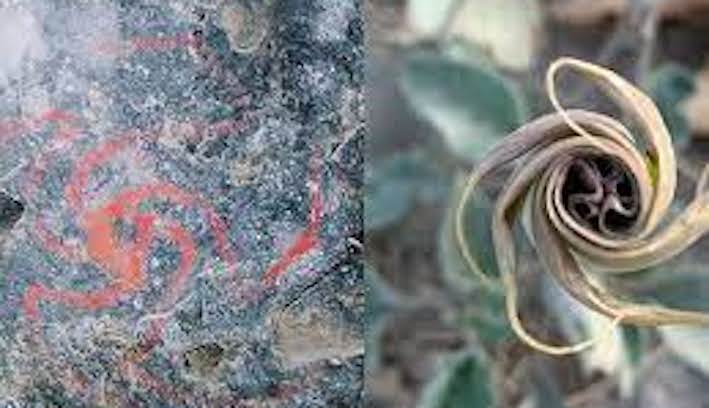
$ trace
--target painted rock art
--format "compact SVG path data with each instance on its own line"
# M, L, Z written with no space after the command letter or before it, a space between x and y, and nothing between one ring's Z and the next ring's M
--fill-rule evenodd
M350 148L363 133L363 117L352 118L351 95L360 93L363 80L361 18L356 1L348 4L344 26L327 27L328 1L236 1L96 2L77 6L64 2L27 0L0 11L0 24L6 31L19 24L31 25L31 36L13 44L1 42L0 51L12 58L0 74L0 406L182 407L359 406L362 398L364 293L359 248L349 244L361 240L360 183L351 176L362 171ZM310 347L302 357L298 345L313 336L326 347ZM322 31L342 33L323 37ZM319 328L315 334L303 325Z

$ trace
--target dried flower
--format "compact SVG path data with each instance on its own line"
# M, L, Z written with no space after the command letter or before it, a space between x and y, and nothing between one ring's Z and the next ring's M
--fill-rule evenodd
M687 248L709 230L709 194L704 193L709 167L705 168L693 199L680 215L665 226L658 228L667 213L674 196L677 178L676 162L669 133L656 106L648 96L612 71L590 63L570 58L560 58L549 67L546 80L547 92L557 112L536 119L513 132L497 144L471 174L458 207L456 222L456 235L465 260L487 285L498 284L483 273L469 250L464 237L464 209L482 178L508 164L516 164L495 203L492 224L493 241L502 285L506 293L506 311L514 331L528 345L546 353L560 355L580 352L608 336L603 336L568 346L553 346L536 339L525 330L519 319L515 274L517 267L516 249L512 229L515 220L521 219L542 263L564 290L584 305L611 318L607 334L620 323L650 326L677 324L709 325L709 314L625 301L609 290L599 278L602 274L632 272L666 261ZM635 121L641 130L640 144L625 126L609 116L584 110L564 110L557 99L554 80L556 72L563 67L571 68L595 83Z

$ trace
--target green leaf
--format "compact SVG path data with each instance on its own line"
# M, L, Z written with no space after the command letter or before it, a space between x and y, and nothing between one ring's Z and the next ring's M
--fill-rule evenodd
M410 183L396 179L385 181L378 181L377 186L370 190L368 187L364 202L365 220L365 229L371 230L385 227L395 223L405 216L412 206L413 191Z
M367 289L367 299L365 321L368 326L380 320L392 309L402 302L398 295L380 276L371 265L366 264L364 276Z
M414 30L424 37L429 37L435 35L445 23L451 7L457 0L439 0L435 1L427 0L409 0L407 7L407 17L408 21L412 26Z
M476 352L464 352L446 360L437 376L427 385L418 404L418 408L481 408L493 406L493 395L490 382L489 364Z
M515 85L489 68L484 63L431 51L419 51L410 57L401 78L401 85L404 93L415 112L434 126L444 138L450 150L456 155L466 160L476 161L482 158L494 143L521 124L525 116L521 93Z
M459 11L450 29L451 34L470 41L478 45L489 52L490 56L502 67L515 70L523 70L528 69L535 55L542 24L542 13L537 0L464 0L465 2Z
M542 13L537 0L409 0L407 17L413 32L423 38L431 38L444 31L451 37L460 39L475 44L486 51L501 67L516 70L528 69L539 43L538 39L542 23Z
M478 339L486 346L494 346L499 344L504 341L514 338L513 333L504 312L505 308L504 301L504 297L501 292L479 291L474 296L475 301L473 305L464 309L461 313L460 320L460 324L464 327L471 328L475 333Z
M688 142L690 135L690 131L689 124L684 114L680 108L682 102L690 96L694 90L694 78L691 71L677 64L670 63L661 66L651 73L647 81L647 89L650 95L657 105L666 123L675 144L683 144Z
M413 207L417 201L428 202L435 201L447 194L447 184L441 170L436 167L421 149L398 153L378 163L367 169L364 203L365 219L365 227L370 230L383 228L394 224L402 219Z

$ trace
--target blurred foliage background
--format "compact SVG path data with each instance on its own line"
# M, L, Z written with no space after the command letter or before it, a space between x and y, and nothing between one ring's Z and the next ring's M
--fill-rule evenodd
M677 153L680 181L677 208L682 206L709 155L709 0L366 0L369 64L368 104L371 136L367 148L365 215L369 287L368 406L438 408L448 407L591 408L603 407L682 408L709 407L709 329L675 327L658 329L623 327L614 332L611 345L571 357L550 357L531 351L513 336L504 315L502 295L485 291L463 265L451 236L451 212L465 176L491 145L525 121L552 110L542 87L545 69L557 56L571 55L613 68L652 95L670 128ZM557 344L578 341L598 331L605 319L578 306L547 277L528 247L520 270L525 324L536 335ZM705 239L670 263L613 281L629 298L709 311L709 239ZM501 179L485 183L490 196L477 199L469 209L468 240L487 271L494 273L495 265L490 242L489 219L491 200ZM559 89L564 106L586 108L621 116L599 92L572 75L561 75Z

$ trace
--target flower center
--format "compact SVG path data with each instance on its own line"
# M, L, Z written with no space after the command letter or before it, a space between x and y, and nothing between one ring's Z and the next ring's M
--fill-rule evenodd
M638 193L634 178L630 176L626 168L615 160L600 156L576 157L567 170L566 178L562 191L565 205L567 210L576 221L605 235L614 235L626 233L636 222L639 210Z

